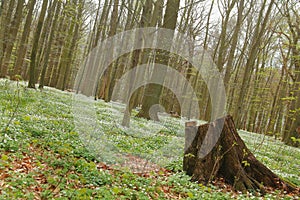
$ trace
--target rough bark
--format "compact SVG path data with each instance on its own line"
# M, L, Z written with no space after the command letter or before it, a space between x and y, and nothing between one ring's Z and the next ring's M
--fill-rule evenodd
M186 173L191 176L193 181L198 181L208 183L219 177L224 179L226 183L230 184L237 190L245 192L258 190L264 194L266 188L271 188L283 190L290 192L296 189L295 187L289 183L283 180L275 174L263 164L257 160L251 151L247 148L245 144L238 134L233 120L231 116L228 116L223 118L219 119L212 123L206 124L196 127L195 124L187 124L186 129L186 144L183 168ZM207 155L202 158L199 156L204 152L200 150L201 145L204 145L203 141L208 142L205 144L212 144L214 147ZM211 128L211 136L209 140L204 140L209 127ZM220 137L218 139L215 131L221 131ZM213 145L213 141L217 141L215 146Z

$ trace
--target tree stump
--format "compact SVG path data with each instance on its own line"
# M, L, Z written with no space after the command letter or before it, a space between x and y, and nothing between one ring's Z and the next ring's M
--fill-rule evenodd
M212 123L202 125L198 127L193 123L190 122L186 124L186 137L185 154L183 162L183 168L186 173L191 176L193 181L198 181L206 184L217 178L223 178L225 182L233 186L237 190L242 192L259 190L260 192L264 193L266 188L271 188L283 190L290 192L294 191L296 188L291 184L281 179L263 164L255 158L238 134L232 117L227 115L226 117L219 119ZM206 153L203 158L199 155L203 153L200 147L206 143L214 144L211 151ZM208 131L210 126L209 136L207 140L205 137ZM220 134L217 134L218 128Z

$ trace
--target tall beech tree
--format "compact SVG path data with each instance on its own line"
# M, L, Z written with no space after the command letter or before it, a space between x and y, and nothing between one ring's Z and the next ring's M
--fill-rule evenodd
M28 87L36 89L35 88L36 81L35 72L37 66L36 65L36 57L38 49L40 37L44 21L46 13L48 2L48 0L43 0L42 8L40 13L36 30L34 36L33 47L32 47L30 59L31 59L29 73L29 78Z
M138 115L140 117L147 118L145 119L150 119L150 114L149 112L151 107L156 104L159 104L160 97L163 87L162 85L152 84L151 84L146 87L144 95L142 102L142 106L141 110ZM163 20L162 28L170 29L171 30L175 30L177 22L178 12L179 10L180 0L168 0L166 9L165 14ZM155 63L159 63L164 65L168 65L169 58L169 54L168 52L158 51L159 52L156 56L155 61ZM155 79L163 81L165 76L167 72L165 71L159 71L154 70L152 74L151 79ZM172 35L163 36L163 41L159 41L162 42L166 45L166 48L171 48L171 46L169 46L172 42L174 36L174 32ZM156 112L156 116L155 117L158 121L158 117Z
M143 78L144 74L142 74L138 75L138 69L136 68L141 62L141 57L142 49L138 49L133 52L131 63L129 69L134 69L134 73L131 73L131 75L129 78L129 84L127 90L127 94L128 94L127 98L131 98L131 100L127 106L126 107L125 114L123 118L122 125L125 126L129 126L129 123L131 111L136 103L137 99L137 93L133 93L133 97L128 96L130 95L132 91L132 87L134 84L135 79L142 78ZM143 9L140 21L139 28L144 28L149 26L152 10L153 5L151 0L146 0L144 6L143 4ZM136 33L135 46L142 48L143 40L143 36L141 32L137 31Z
M49 59L51 49L54 37L54 33L55 34L58 21L58 19L59 18L55 17L52 23L49 35L49 37L46 44L47 44L46 47L44 54L44 58L42 64L42 68L39 85L39 89L43 89L45 82L45 77ZM60 12L61 6L61 4L59 0L54 0L53 3L53 8L56 8L54 16L58 16ZM49 13L50 16L47 16L51 19L53 17L52 13Z
M291 53L290 60L291 58L291 67L292 65L291 71L288 72L292 80L292 85L290 93L291 97L293 98L290 105L285 129L283 136L283 141L287 144L298 146L300 145L300 142L296 142L296 139L300 138L300 135L298 130L300 126L300 22L300 14L298 9L300 8L299 2L290 0L284 2L282 6L283 16L285 17L288 27L289 33L282 32L282 34L288 41L289 46Z
M258 55L259 48L261 44L263 36L267 27L269 21L269 17L272 11L272 9L274 5L275 0L271 0L269 3L267 0L264 0L261 7L258 19L258 22L256 26L254 31L254 35L252 39L251 44L249 55L246 63L246 67L244 71L244 75L243 77L239 95L236 107L234 113L234 117L237 121L237 125L239 128L241 127L243 122L241 117L242 117L244 111L245 101L246 98L248 93L249 85L253 70L253 66L255 66L256 59Z
M25 0L19 0L17 4L15 13L13 18L11 22L8 30L7 30L9 34L7 35L8 37L6 43L6 45L4 57L2 63L2 75L4 75L8 74L8 71L11 63L11 57L14 45L15 45L14 41L15 41L17 36L20 25L22 21L22 17L24 6Z
M33 16L33 12L36 2L36 0L30 0L28 4L28 12L26 18L20 43L19 42L19 47L17 51L17 55L18 55L15 62L14 69L11 74L11 75L15 74L17 75L21 75L21 70L25 70L23 69L23 65L26 53L27 53L28 39L31 29L30 29L32 22Z
M84 5L84 1L80 0L82 1L77 2L77 0L74 0L72 5L70 5L75 7L75 9L71 9L72 13L72 19L68 32L73 34L68 34L67 40L62 53L60 67L59 65L60 71L57 85L56 87L62 90L65 90L67 86L68 80L70 76L72 62L73 60L74 51L78 38L81 25L82 24L81 19Z

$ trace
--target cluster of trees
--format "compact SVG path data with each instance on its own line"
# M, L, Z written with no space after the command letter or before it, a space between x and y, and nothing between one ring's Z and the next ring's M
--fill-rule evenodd
M227 97L227 112L233 115L238 127L250 131L281 137L286 144L297 145L296 139L300 137L299 131L300 121L300 5L299 0L247 0L214 0L210 1L184 0L86 0L2 0L0 11L0 77L29 80L29 87L34 88L37 82L42 89L44 85L55 87L64 90L73 87L75 77L79 67L90 52L102 41L118 33L136 28L153 27L160 27L179 31L192 41L189 51L192 56L200 53L199 49L204 49L209 54L223 76ZM159 50L140 49L121 56L111 64L102 79L98 80L99 86L93 95L106 101L110 101L112 97L112 89L123 74L139 64L159 63L171 66L185 76L194 88L198 98L191 101L199 101L200 114L199 118L209 120L211 112L211 104L206 84L192 65L178 56ZM160 85L151 84L140 88L133 94L128 111L137 106L142 108L139 116L149 118L148 112L151 106L160 102L165 107L167 112L171 111L180 113L180 106L176 97L169 89ZM176 80L165 79L184 91L187 87ZM137 71L137 76L143 78L150 72ZM154 71L151 76L165 76Z

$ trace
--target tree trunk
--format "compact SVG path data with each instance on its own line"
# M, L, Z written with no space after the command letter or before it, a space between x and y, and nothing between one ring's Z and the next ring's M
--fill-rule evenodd
M289 49L290 47L292 55L291 57L291 61L294 67L293 86L291 94L295 97L295 100L291 102L291 106L289 108L289 113L286 124L285 129L283 136L283 140L286 144L298 147L300 144L299 140L300 138L300 133L296 130L299 130L300 124L300 89L299 91L300 85L300 49L298 48L300 39L300 28L298 20L300 19L299 13L294 8L292 2L289 6L290 1L287 1L284 9L284 13L287 18L288 27L291 34L291 38L288 38L290 44ZM295 18L296 20L292 19Z
M234 60L239 38L241 27L242 29L242 24L244 20L244 16L243 14L245 6L244 0L242 0L238 2L238 13L236 25L234 31L232 38L231 46L228 57L228 60L225 72L224 81L225 86L227 94L229 91L229 82L233 73L232 72Z
M150 119L150 112L149 114L150 108L154 105L159 104L159 102L163 87L162 85L154 84L150 84L146 87L142 103L142 107L140 112L139 112L138 116L143 118ZM179 0L173 0L175 1L168 0L166 10L164 16L164 21L162 27L167 29L174 30L176 29L177 20L180 2ZM158 52L155 58L155 63L159 63L163 65L167 66L169 61L169 54L168 52L160 51L158 49ZM165 77L167 72L166 71L162 71L160 70L159 72L154 70L154 71L151 77L151 82L155 79L161 81L159 82L164 82ZM163 41L162 41L167 49L171 48L170 44L173 39L174 35L174 33L167 35L162 36L164 37ZM154 120L158 120L157 112L156 114L155 112Z
M136 80L135 79L143 78L145 73L139 74L137 69L134 67L137 67L141 63L142 49L138 49L133 52L132 57L131 63L129 67L129 70L133 70L133 71L130 75L128 88L126 88L127 90L127 94L128 94L127 98L131 99L126 106L125 114L122 121L122 125L128 127L130 122L130 117L132 110L136 103L137 97L137 92L135 92L131 97L130 95L132 91L132 88ZM146 0L144 5L143 6L142 16L140 22L139 26L140 28L144 28L149 26L149 21L146 20L151 18L152 4L151 0ZM143 41L142 32L137 30L136 35L135 46L142 47Z
M53 61L53 59L50 61L49 66L51 66L52 70L50 74L50 79L48 85L55 88L58 82L59 74L60 69L59 68L60 63L64 45L65 45L65 35L67 31L68 26L66 25L67 23L67 17L64 10L65 10L65 4L62 9L62 13L60 17L59 18L59 23L55 37L53 46L54 45L56 49L55 53L53 53L53 57L57 59L57 61Z
M246 65L242 81L241 90L240 94L238 97L237 105L234 111L234 116L237 121L237 124L238 128L241 127L242 123L241 119L242 119L241 115L244 113L243 110L244 109L247 96L249 88L249 84L251 80L253 68L255 65L256 60L260 49L259 48L262 42L263 35L265 34L267 26L268 26L269 18L275 1L271 0L268 6L267 7L267 2L268 1L264 0L262 4L258 19L257 21L262 23L258 23L255 28L253 39L251 42L250 53L249 51L249 56L247 59ZM267 10L265 14L264 13L266 7L268 9Z
M21 37L21 41L19 46L16 60L15 65L14 71L14 75L21 75L21 71L23 67L24 59L27 52L28 40L29 34L30 34L32 19L33 15L33 11L36 3L36 0L31 0L29 4L29 9L24 26L23 30L24 30Z
M30 58L31 58L30 69L29 76L30 74L28 85L29 88L34 88L35 90L36 76L35 78L36 62L36 57L39 44L40 35L42 30L44 20L46 13L48 2L47 0L44 0L42 6L41 12L39 17L37 27L35 32L33 41L33 45Z
M80 34L82 33L83 18L82 20L85 5L85 1L83 0L79 0L79 2L77 14L75 24L74 33L73 37L71 41L71 45L68 57L69 57L69 62L67 65L67 67L63 84L63 87L66 88L70 87L70 82L72 75L73 72L72 72L75 67L76 66L72 66L75 65L75 59L77 56L77 54L78 50L77 50L80 38Z
M3 59L5 47L5 35L6 29L8 22L7 16L8 12L8 3L12 3L11 2L5 1L1 4L1 8L0 25L0 77L2 77L2 64L1 64Z
M73 34L70 38L70 44L65 47L67 47L66 52L67 50L66 59L62 62L61 69L61 73L58 78L60 78L58 83L59 87L59 89L63 90L67 89L67 86L69 82L69 79L71 75L71 69L73 58L76 53L76 46L81 26L81 21L84 4L84 1L80 0L79 2L75 1L74 0L75 7L79 7L77 9L79 10L75 11L74 10L74 15L75 19L72 22L69 33L72 29Z
M61 5L59 1L55 0L54 2L53 0L53 10L56 9L55 13L55 17L53 20L53 22L50 30L49 37L47 43L47 45L45 49L44 55L44 59L42 64L42 68L40 80L39 89L43 89L43 88L45 84L45 77L48 64L49 58L51 51L51 47L53 42L54 36L55 33L58 20L59 12L60 14L60 9ZM50 13L49 19L53 18L52 17L52 14ZM56 6L58 2L58 6L56 8Z
M20 24L21 24L23 11L24 5L25 0L22 0L18 1L15 14L11 23L9 26L9 28L8 33L9 31L8 40L6 43L5 54L3 58L4 59L2 65L2 75L4 76L8 75L8 70L10 73L10 65L11 57L15 43L17 36Z
M183 168L186 173L191 176L193 181L198 181L208 183L217 178L223 178L225 182L232 185L237 190L244 192L254 190L259 190L264 193L266 188L267 187L284 190L288 192L295 190L295 187L281 179L269 169L259 161L255 157L246 146L245 144L238 134L232 117L229 116L219 119L214 122L197 127L192 123L186 123L186 143L185 154L183 162ZM208 148L201 149L200 147L207 144L213 146L212 151L205 153ZM205 137L208 130L211 137L207 141ZM216 140L216 146L214 144ZM216 133L221 132L220 134Z
M119 20L118 14L119 16L119 0L114 0L114 4L111 18L110 23L110 28L109 32L108 37L113 37L117 32L117 28L119 23L118 18ZM107 70L105 73L107 77L107 83L104 85L108 86L105 88L104 96L104 100L108 103L111 99L109 93L110 86L112 79L112 74L114 70L115 65L113 63L109 65ZM112 55L115 47L114 43L113 41L108 52L109 54L107 55Z

